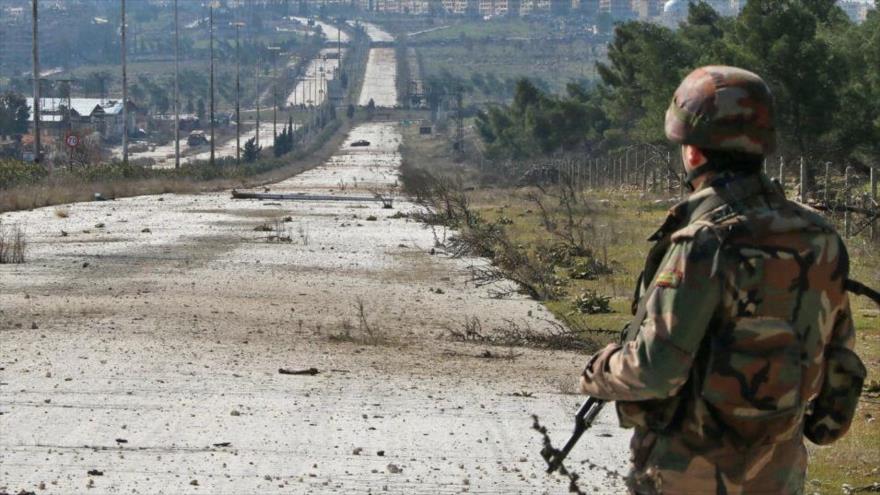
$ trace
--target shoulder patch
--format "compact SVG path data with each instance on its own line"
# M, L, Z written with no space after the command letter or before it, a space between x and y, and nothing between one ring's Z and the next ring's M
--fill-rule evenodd
M682 273L677 270L664 270L657 275L655 284L657 287L672 288L676 288L680 285L682 278Z

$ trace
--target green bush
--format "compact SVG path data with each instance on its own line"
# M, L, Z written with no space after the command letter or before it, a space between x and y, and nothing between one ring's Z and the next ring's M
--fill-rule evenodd
M18 160L8 159L0 159L0 189L7 189L14 186L32 184L38 182L48 176L48 172L42 165Z
M602 314L611 313L612 311L610 304L610 297L599 294L596 292L588 289L575 299L574 304L578 311L583 314Z

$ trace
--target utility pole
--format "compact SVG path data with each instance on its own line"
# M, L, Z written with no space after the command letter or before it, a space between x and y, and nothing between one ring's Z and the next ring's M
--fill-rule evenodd
M178 0L174 0L174 14L175 36L175 68L174 91L174 98L175 120L174 128L175 144L175 168L180 168L180 113L179 90L179 34L178 11Z
M215 163L215 110L214 71L214 41L213 18L213 10L216 3L212 2L209 5L209 32L210 54L210 155L209 162L212 167Z
M277 139L277 98L277 61L281 46L270 46L266 49L274 53L273 60L273 147L274 145L274 140Z
M123 148L123 164L128 164L128 136L129 132L128 123L127 72L126 51L127 53L126 36L126 15L125 10L126 0L121 0L121 41L122 75L122 102L123 124L122 146Z
M41 135L40 122L41 118L40 109L40 75L39 56L38 33L38 0L32 0L32 46L33 78L33 107L34 129L34 140L33 144L34 162L38 164L41 160Z
M456 122L456 134L454 148L458 156L462 158L464 151L464 145L463 102L463 89L458 85L455 89L455 93L457 109Z
M257 67L255 72L256 86L256 129L255 144L257 148L259 148L260 142L260 101L261 97L260 84L260 72L262 65L262 60L258 57L257 63Z
M240 138L241 121L240 116L240 28L245 24L241 22L234 23L236 35L236 88L235 92L236 120L236 163L240 165L240 153L241 149Z

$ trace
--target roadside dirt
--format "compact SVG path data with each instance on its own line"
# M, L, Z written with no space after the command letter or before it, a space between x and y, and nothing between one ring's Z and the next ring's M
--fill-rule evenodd
M546 330L552 317L538 304L525 298L495 299L468 283L468 266L482 260L451 259L433 246L439 233L398 215L417 208L399 197L391 211L374 202L312 201L289 202L233 200L225 193L149 196L1 214L0 222L22 224L30 242L28 264L0 266L0 492L75 493L486 493L567 493L567 480L544 475L539 436L529 428L536 413L562 443L581 398L570 394L585 356L570 352L497 347L453 341L449 330L461 331L466 318L479 318L484 333L510 325ZM374 123L355 127L337 153L322 166L268 187L273 191L365 196L377 190L393 191L401 136L394 124ZM583 476L582 487L602 493L622 492L614 472L625 471L626 441L609 408L575 451L569 464ZM280 370L318 370L318 374L279 374ZM372 142L366 149L348 146L360 138Z

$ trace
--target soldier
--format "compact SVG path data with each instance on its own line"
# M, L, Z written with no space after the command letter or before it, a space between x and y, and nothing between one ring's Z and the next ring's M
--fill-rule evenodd
M807 457L803 436L820 445L835 441L848 431L867 371L854 351L854 328L845 287L849 269L846 248L832 226L814 211L786 199L780 187L762 173L763 159L774 150L773 98L765 82L753 73L733 67L711 66L697 69L682 81L666 114L665 131L671 142L679 144L691 196L672 208L663 226L650 238L656 242L648 256L633 308L635 316L620 344L611 344L590 358L581 378L582 391L597 398L616 401L620 426L635 428L631 444L632 464L628 484L632 494L803 494Z

